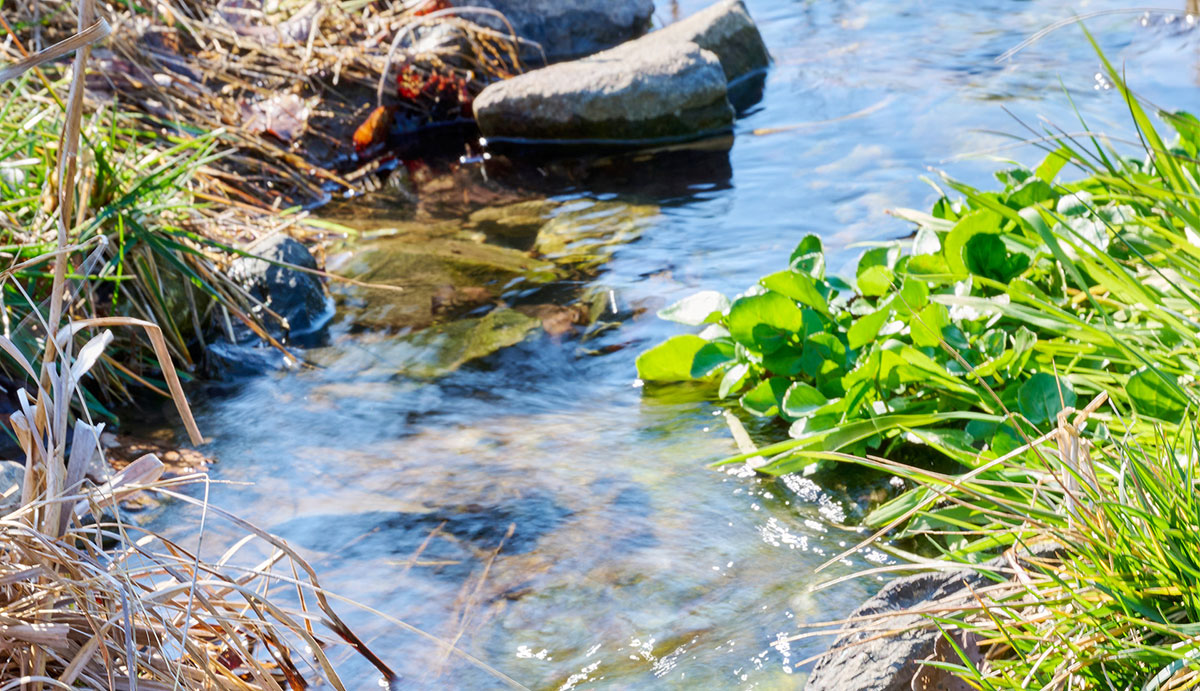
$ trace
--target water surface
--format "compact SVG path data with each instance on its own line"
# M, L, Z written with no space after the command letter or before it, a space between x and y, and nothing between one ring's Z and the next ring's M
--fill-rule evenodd
M679 330L652 317L654 309L702 287L735 293L781 265L806 232L822 236L838 270L855 257L854 243L902 237L909 229L885 210L930 205L939 193L920 177L934 167L979 185L1001 164L978 153L1036 163L1039 154L990 132L1027 134L1052 122L1069 131L1080 130L1068 93L1092 129L1130 134L1121 101L1096 78L1098 62L1078 30L1066 29L999 65L993 59L1033 32L1062 17L1122 7L1107 1L746 0L775 58L762 99L742 114L732 140L662 156L634 155L597 162L468 165L421 184L422 205L376 209L371 228L406 228L397 242L486 242L520 252L539 247L570 270L536 283L490 284L488 294L447 295L452 311L482 315L499 299L510 305L569 304L586 295L611 327L588 338L532 332L525 341L439 377L424 369L438 343L402 334L440 318L390 303L388 294L346 295L334 324L305 354L322 368L264 376L213 396L201 405L200 424L220 462L214 476L237 484L214 486L213 500L303 547L329 587L449 641L531 688L797 688L823 640L793 637L804 623L842 617L879 585L876 579L850 581L813 593L811 585L873 564L880 554L857 554L815 577L813 570L860 536L848 524L889 487L854 474L771 482L707 469L706 463L736 451L719 408L685 389L645 390L633 378L636 353ZM1182 14L1100 16L1088 24L1139 92L1163 106L1190 107L1194 101L1198 35ZM343 606L347 621L414 688L494 688L494 676L372 616ZM526 221L489 222L488 209L534 199ZM359 272L388 267L388 254L363 251L340 264ZM354 688L369 688L377 680L371 668L344 655ZM761 439L783 434L778 428L753 427ZM705 3L687 0L677 10L686 15ZM660 0L659 17L669 21L672 7Z

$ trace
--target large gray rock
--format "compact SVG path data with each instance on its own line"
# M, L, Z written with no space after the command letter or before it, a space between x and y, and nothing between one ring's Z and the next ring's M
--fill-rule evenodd
M497 10L503 14L519 37L540 44L548 60L552 62L591 54L617 45L642 35L649 29L654 8L653 0L454 0L453 5L461 7L481 7ZM466 14L468 18L507 34L508 26L496 18L481 14ZM541 53L535 50L522 50L526 57L540 59Z
M761 36L741 0L725 0L690 17L644 37L584 59L537 70L487 87L475 100L474 111L482 133L490 139L546 141L579 140L651 141L693 138L729 129L734 117L728 90L730 84L759 73L768 66L770 58Z
M474 100L474 112L481 131L488 139L648 141L683 140L727 130L732 126L734 111L728 100L725 74L716 55L690 42L677 43L640 40L580 60L556 65L490 85Z
M806 691L912 691L914 678L924 667L921 661L934 657L959 663L958 654L948 655L938 647L943 635L930 619L917 614L907 614L909 610L927 605L940 610L968 606L976 602L973 591L996 582L980 571L991 569L1004 570L1008 563L1001 557L973 569L922 573L893 580L851 614L831 647L816 663L805 687ZM1048 542L1033 546L1028 554L1032 559L1053 560L1060 556L1063 549L1058 543ZM973 639L963 639L965 653L972 654ZM1027 556L1020 556L1019 561L1027 568L1032 568ZM898 632L891 635L880 635L890 631Z
M933 602L944 602L948 605L957 600L962 604L971 596L963 590L968 584L974 589L990 581L976 571L924 573L891 581L850 615L851 620L890 614L887 618L870 620L844 627L829 651L818 660L805 687L807 691L911 691L911 683L921 666L919 662L933 654L941 633L923 616L900 613L913 607ZM880 637L880 630L898 630L896 635Z
M230 277L241 284L249 293L286 321L285 327L290 336L311 332L321 327L330 316L330 303L327 299L320 279L314 274L284 265L291 265L312 270L318 269L314 256L300 243L287 235L275 234L253 243L246 250L253 257L240 257L232 262L229 272ZM268 327L276 326L268 319Z
M716 54L721 63L728 81L732 82L765 69L769 65L770 57L760 33L741 0L724 0L683 20L670 25L642 39L648 41L691 42Z

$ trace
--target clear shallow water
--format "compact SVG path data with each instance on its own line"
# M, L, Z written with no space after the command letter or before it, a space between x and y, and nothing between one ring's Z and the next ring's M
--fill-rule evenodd
M782 642L806 622L840 618L879 584L853 580L813 594L810 585L873 564L863 553L815 577L812 571L858 535L837 526L852 519L882 487L851 475L773 483L708 470L705 463L736 451L717 408L681 390L648 393L634 385L633 361L639 351L677 330L652 318L653 309L703 287L734 293L781 265L802 234L822 236L838 269L855 257L851 243L900 237L908 227L883 213L893 207L927 208L937 195L920 177L933 165L971 183L986 184L995 160L957 158L1007 143L987 130L1017 133L1043 116L1071 131L1080 129L1062 89L1068 90L1093 130L1130 134L1121 100L1096 82L1097 61L1078 30L1069 27L998 66L993 58L1042 27L1068 15L1121 7L1117 2L807 2L746 0L776 59L761 100L740 119L731 148L656 157L626 156L600 165L548 164L532 174L490 165L486 187L478 167L459 170L452 185L426 184L418 225L439 237L476 237L482 225L459 221L489 199L510 201L548 190L571 211L603 217L616 205L657 206L657 212L630 214L621 227L638 226L586 282L606 288L627 320L591 341L537 336L440 379L419 381L401 376L413 348L357 327L348 308L308 355L324 369L255 378L201 404L200 419L220 480L251 484L214 486L213 501L287 537L310 555L327 586L458 645L530 688L797 688L807 667L795 665L823 649L820 638ZM1116 15L1088 22L1113 59L1125 61L1130 84L1160 105L1187 109L1194 103L1199 35L1180 17ZM494 688L496 678L379 619L341 607L349 623L410 685L420 688ZM375 685L372 669L350 658L345 668L361 689ZM1035 164L1038 152L1018 148L998 154ZM410 212L397 210L377 222L382 227L409 220ZM486 239L524 249L524 240L492 233ZM539 302L581 289L550 286ZM706 3L680 2L683 15Z

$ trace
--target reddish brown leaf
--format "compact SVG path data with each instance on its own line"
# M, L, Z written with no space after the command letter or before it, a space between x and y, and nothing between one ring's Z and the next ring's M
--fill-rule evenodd
M370 149L386 141L387 135L392 123L394 109L386 106L378 106L371 112L367 118L356 130L353 136L353 140L356 152L361 155Z

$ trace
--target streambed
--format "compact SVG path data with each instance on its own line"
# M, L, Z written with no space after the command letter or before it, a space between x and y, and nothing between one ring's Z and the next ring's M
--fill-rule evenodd
M746 0L775 58L761 100L741 115L734 138L668 152L540 162L471 162L413 175L416 197L387 194L327 210L334 219L358 226L372 237L331 258L331 268L362 280L395 284L402 292L336 287L340 310L326 333L306 344L305 356L320 368L272 374L217 388L198 403L199 422L217 459L212 501L286 537L311 557L326 586L448 641L530 688L795 688L802 684L804 660L822 649L825 639L791 638L803 623L842 617L879 585L875 579L850 580L813 594L809 586L878 563L882 554L857 554L814 577L813 570L860 536L844 526L889 491L887 483L850 473L773 482L707 469L705 463L736 451L718 407L688 388L644 389L634 380L634 357L677 328L654 318L654 310L703 287L734 294L781 265L806 232L822 236L836 272L857 255L852 243L902 237L908 226L884 213L892 207L928 207L937 195L920 177L933 165L976 185L1005 164L963 155L993 150L1009 141L987 131L1026 133L1005 108L1036 128L1040 115L1070 131L1081 129L1061 88L1066 88L1092 129L1129 134L1122 102L1095 77L1097 60L1077 29L1064 29L1000 65L993 58L1056 19L1123 6L1117 2L842 1ZM1130 86L1162 106L1187 107L1194 102L1198 34L1185 17L1100 16L1088 23L1112 57L1126 61ZM492 674L372 615L342 605L347 622L415 688L494 688L501 684ZM353 688L369 688L378 678L372 668L346 655ZM186 509L168 505L155 518L176 527ZM1039 152L1015 148L994 153L1033 164ZM686 15L705 3L684 0L677 10ZM660 2L659 16L668 20L675 3ZM750 426L764 440L784 432ZM225 536L205 537L212 550Z

